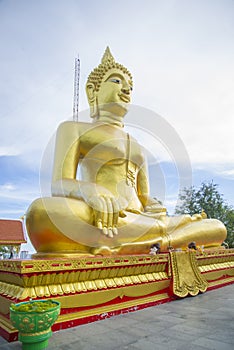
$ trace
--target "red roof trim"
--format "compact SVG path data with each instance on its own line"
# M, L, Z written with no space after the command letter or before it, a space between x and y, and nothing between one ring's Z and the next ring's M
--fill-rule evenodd
M0 244L16 244L25 243L27 242L25 236L23 221L22 220L6 219L0 219Z

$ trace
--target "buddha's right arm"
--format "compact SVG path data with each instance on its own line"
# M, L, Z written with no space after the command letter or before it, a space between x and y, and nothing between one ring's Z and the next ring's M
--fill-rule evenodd
M81 181L76 179L78 165L80 158L80 139L83 132L81 123L73 122L68 121L61 124L57 130L55 148L53 170L52 184L51 188L52 196L72 197L73 198L81 199L88 201L89 197L103 195L111 195L109 191L103 187L91 182Z
M58 196L60 194L57 192L61 190L61 182L65 179L75 183L77 168L79 160L80 154L79 147L80 149L80 134L79 130L78 123L72 122L63 122L59 127L57 131L56 138L54 157L53 169L52 182L52 193L53 195L55 190ZM64 183L64 188L71 185Z
M80 141L81 137L87 130L84 124L70 121L61 123L57 131L55 147L54 158L52 182L51 191L53 196L71 197L73 198L82 199L88 203L91 197L98 196L106 196L113 197L113 194L106 188L95 183L83 181L76 179L78 166L80 158ZM87 145L83 144L83 148Z
M52 186L51 185L52 196L68 197L82 200L86 202L94 211L95 225L102 230L104 234L110 237L117 233L117 226L119 214L121 207L119 202L108 189L95 183L77 180L76 176L80 155L80 130L79 123L71 122L64 122L58 129L56 139L53 173Z
M87 189L87 185L76 179L76 174L80 156L80 137L82 133L80 123L68 121L61 124L58 128L56 136L53 170L52 183L51 188L52 196L70 197L80 199L87 200L83 196Z

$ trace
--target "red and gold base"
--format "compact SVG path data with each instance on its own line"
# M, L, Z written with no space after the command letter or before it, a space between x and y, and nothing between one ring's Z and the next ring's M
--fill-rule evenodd
M153 255L136 255L138 256L63 258L59 259L5 260L0 260L0 335L10 341L17 340L18 334L9 320L9 304L31 299L43 299L52 298L61 302L61 313L57 321L51 329L58 330L103 319L117 314L134 311L161 303L167 302L179 297L184 297L189 294L193 296L210 289L221 287L234 282L234 249L227 250L216 250L200 252L188 251L182 251Z

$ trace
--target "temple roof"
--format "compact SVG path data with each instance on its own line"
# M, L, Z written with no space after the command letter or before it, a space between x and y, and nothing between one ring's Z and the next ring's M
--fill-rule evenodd
M24 230L23 226L23 222L20 220L4 219L0 219L0 245L11 245L25 243L27 242L25 238Z

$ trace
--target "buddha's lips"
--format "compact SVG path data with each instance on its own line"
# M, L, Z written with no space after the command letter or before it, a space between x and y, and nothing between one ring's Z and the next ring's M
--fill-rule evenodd
M120 99L125 102L128 103L130 102L130 96L123 94L119 94Z

